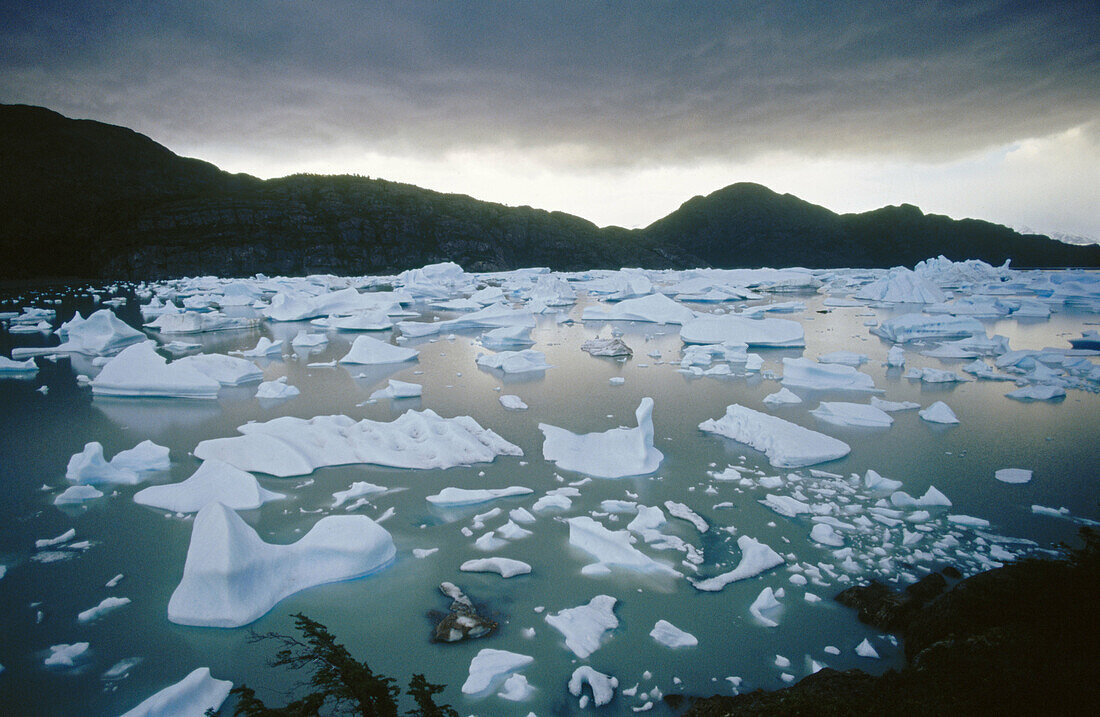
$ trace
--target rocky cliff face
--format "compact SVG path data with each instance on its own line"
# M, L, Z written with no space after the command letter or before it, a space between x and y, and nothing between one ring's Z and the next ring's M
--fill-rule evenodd
M999 264L1007 257L1028 266L1100 265L1100 248L1068 246L987 223L926 216L914 207L889 208L859 215L839 215L788 195L779 195L759 185L738 184L692 201L644 230L606 229L569 214L496 204L365 177L300 175L264 181L245 175L230 175L207 163L179 157L148 138L124 128L69 119L44 108L0 104L0 277L160 278L211 273L223 275L335 273L346 274L390 273L438 261L453 260L470 270L503 270L527 266L546 266L559 270L626 267L887 266L912 263L941 253L955 259L982 258Z

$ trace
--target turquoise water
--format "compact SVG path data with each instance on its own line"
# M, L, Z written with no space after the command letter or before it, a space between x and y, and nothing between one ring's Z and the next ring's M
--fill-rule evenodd
M290 496L241 515L269 542L292 543L329 511L333 493L361 479L392 488L358 511L374 518L393 508L384 524L398 547L395 564L368 578L312 588L284 600L250 628L290 632L290 614L301 611L322 622L372 668L405 684L414 671L449 686L442 697L464 714L568 714L578 710L565 682L581 663L617 677L621 688L692 694L731 693L727 676L743 677L743 689L781 687L784 671L798 679L809 672L809 658L836 668L877 672L901 665L900 649L830 600L846 583L799 587L784 567L713 593L698 592L685 581L614 570L607 576L587 577L579 571L594 558L569 545L566 518L598 512L601 499L630 499L649 506L682 501L712 524L705 535L671 516L665 529L703 550L702 576L729 570L738 561L737 536L750 535L800 563L840 562L808 538L811 522L777 515L757 502L770 490L714 481L707 473L733 465L768 476L788 474L748 447L698 431L699 421L720 417L731 402L763 410L761 399L781 386L760 374L699 379L677 372L681 344L676 326L616 323L635 356L627 361L591 357L578 347L605 325L579 322L585 298L565 311L578 322L558 325L552 315L540 316L532 335L554 369L532 376L506 376L477 368L476 331L404 343L421 351L417 362L387 367L307 368L345 355L356 333L329 332L330 344L305 356L259 361L267 381L285 375L302 395L271 406L254 400L255 385L222 390L217 401L94 398L73 377L93 370L87 359L45 361L34 380L0 379L0 479L2 483L0 560L8 572L0 581L0 695L13 714L120 714L198 666L209 666L215 677L248 684L275 702L295 676L265 668L266 648L248 643L249 629L188 628L167 622L166 604L182 573L192 522L132 503L139 486L120 486L82 507L58 509L51 500L65 485L65 464L88 441L100 441L108 457L147 438L171 449L172 467L149 482L182 481L199 465L190 453L200 440L233 435L248 420L342 413L357 419L391 420L409 409L430 408L442 416L468 415L524 450L524 455L466 467L421 472L359 465L320 469L308 477L260 478L262 485ZM1069 509L1073 515L1096 520L1100 396L1074 390L1058 403L1021 403L1004 398L1012 383L921 384L881 367L889 344L870 334L863 321L901 312L849 307L824 311L821 296L809 293L750 302L804 300L808 309L792 316L806 327L806 349L760 350L766 369L781 374L782 357L811 356L842 349L867 353L872 360L861 368L890 401L947 402L962 422L954 428L927 424L913 411L895 414L891 429L840 428L808 415L818 400L867 401L864 394L798 391L804 404L767 411L849 442L851 455L816 467L843 476L874 469L917 497L933 484L952 499L952 512L988 519L990 533L1031 540L1044 549L1073 538L1073 522L1030 513L1032 503ZM653 476L584 482L569 511L540 513L530 536L491 554L530 562L533 573L505 580L494 574L461 573L458 564L482 554L462 532L479 512L530 505L546 491L584 479L542 460L540 421L581 433L634 424L634 410L645 395L653 398L656 445L666 457ZM485 646L533 655L535 663L523 671L536 690L527 702L460 694L471 658ZM577 660L543 615L585 603L599 593L616 597L619 625L587 660ZM438 584L454 581L502 624L491 638L450 645L431 644L429 611L447 609ZM1068 345L1097 315L1069 311L1045 321L985 321L988 332L1007 335L1014 349ZM444 487L499 487L529 485L535 495L440 511L424 500ZM259 329L189 337L210 353L252 347L260 336L290 339L309 323L265 324ZM46 563L35 560L34 540L58 535L71 528L92 546L70 558ZM767 586L786 589L778 628L761 627L748 613L749 604ZM42 665L50 645L87 641L91 650L75 669L57 670ZM424 384L420 400L364 402L388 377ZM672 650L654 642L648 632L662 618L698 637L699 647ZM75 616L109 595L127 596L133 603L85 626ZM59 319L94 308L88 299L56 291ZM995 469L1029 467L1035 476L1027 485L1007 485L993 479ZM908 366L960 369L965 362L926 358L907 346ZM619 695L605 712L628 715L647 700ZM102 673L126 658L141 658L124 679L105 680ZM1 349L46 342L45 337L1 335ZM518 394L531 409L508 412L497 401L501 393ZM883 659L858 658L852 648L868 637ZM684 571L681 553L641 550ZM132 302L118 312L135 326L140 319ZM438 553L416 560L411 549L438 547ZM807 588L825 599L812 605L801 597ZM119 572L126 577L112 590L103 585ZM920 575L922 567L898 564L896 569ZM803 491L817 486L803 468ZM776 667L776 654L789 658L790 668ZM455 317L419 306L426 316ZM839 657L822 651L827 644L841 649ZM486 530L504 523L503 517L486 521Z

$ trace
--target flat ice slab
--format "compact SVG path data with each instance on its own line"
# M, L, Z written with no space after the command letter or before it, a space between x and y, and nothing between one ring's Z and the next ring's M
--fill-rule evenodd
M783 358L783 386L790 387L824 390L876 391L872 377L859 371L852 366L840 364L825 364L804 358Z
M579 658L585 659L599 648L604 633L617 627L619 623L618 619L614 614L615 598L607 595L597 595L586 604L563 610L545 617L546 622L563 634L565 638L566 646Z
M492 369L498 369L508 374L542 371L552 368L546 361L546 356L541 352L531 349L526 349L518 351L503 351L493 354L481 354L476 359L476 363L480 366Z
M182 680L159 691L125 713L121 717L166 717L204 714L209 709L217 711L228 695L233 686L231 681L212 679L209 668L203 667L191 672Z
M665 324L684 324L695 319L695 312L662 294L651 294L646 296L624 300L614 304L587 306L582 313L582 321L635 321Z
M491 690L508 675L534 662L534 658L530 656L499 649L485 648L480 650L470 663L468 677L461 688L462 694L475 695Z
M309 587L363 576L383 568L393 560L396 551L391 535L371 519L362 515L328 516L317 522L306 535L293 544L279 545L267 543L230 508L217 502L206 504L196 516L181 582L171 596L168 606L168 620L176 624L215 627L237 627L251 623L266 613L284 598Z
M471 505L491 501L496 499L530 494L534 492L531 488L520 486L512 486L501 489L464 489L453 487L447 487L436 494L427 496L426 500L434 505L445 507Z
M681 340L687 343L709 344L726 343L742 343L749 346L766 347L800 347L805 345L803 325L796 321L775 318L755 319L734 315L723 315L717 316L707 315L693 320L683 325L680 334Z
M400 363L417 358L419 351L398 346L367 336L358 336L353 343L348 353L340 359L338 363L369 365Z
M821 402L818 408L809 413L821 420L836 425L858 427L885 428L891 426L894 419L887 413L871 405L843 402Z
M1020 484L1029 482L1032 477L1032 471L1027 469L1011 468L1000 469L995 472L995 478L999 481L1011 484Z
M757 576L784 563L784 559L770 547L748 536L740 536L737 541L742 556L737 566L732 570L711 578L692 582L695 588L702 591L718 591L733 582Z
M443 468L492 461L498 455L523 455L522 450L479 424L469 416L442 418L429 409L422 411L408 411L390 423L364 419L358 422L344 415L322 416L306 419L287 416L260 423L249 423L239 427L242 436L206 440L199 443L194 453L200 460L218 459L247 471L260 472L282 477L307 474L321 467L346 464L365 463L403 468Z
M107 363L91 383L93 394L97 395L127 397L166 397L216 399L221 384L190 365L175 362L169 363L155 351L153 342L147 341L127 347Z
M709 419L698 425L701 430L717 434L751 446L755 449L764 452L773 467L800 467L837 459L847 455L851 448L842 441L776 417L736 404L730 404L724 416L718 419Z
M658 642L670 648L689 647L698 645L698 640L695 636L680 629L665 620L662 619L657 621L654 627L649 633L652 638Z
M200 354L177 359L172 365L186 366L192 368L223 385L233 386L263 380L263 371L253 362L243 358L221 354Z
M518 575L531 573L531 565L525 562L513 559L497 557L490 558L476 559L466 561L460 565L460 570L467 572L494 572L500 574L502 578L508 578Z
M545 459L553 462L560 468L602 478L618 478L652 473L657 469L664 455L654 447L654 433L652 421L653 401L650 397L643 397L635 414L638 424L637 428L617 428L598 433L575 434L562 428L542 423L538 426L544 435L543 454Z
M598 566L619 566L645 573L654 573L680 577L679 573L665 564L656 561L633 547L634 539L627 530L611 531L587 515L568 519L569 529L569 543L596 557Z
M895 343L904 343L923 340L946 339L956 339L985 333L985 328L977 319L970 317L957 317L946 315L929 315L921 313L909 313L886 320L869 331Z
M197 512L207 504L215 501L235 510L258 509L264 502L285 498L283 494L269 491L261 487L253 475L220 461L213 459L204 462L190 477L178 483L148 487L135 494L133 499L136 503L179 513Z

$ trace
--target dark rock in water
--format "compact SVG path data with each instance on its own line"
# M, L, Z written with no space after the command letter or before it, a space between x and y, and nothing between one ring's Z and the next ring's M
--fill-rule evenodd
M953 566L946 566L941 570L941 574L945 576L954 580L962 579L962 575L958 569Z
M497 623L479 614L469 598L453 583L445 582L440 585L441 592L453 600L449 611L433 628L432 642L455 642L487 636L498 627Z
M596 338L585 341L580 348L594 356L603 356L616 357L623 356L630 357L633 353L631 348L627 345L621 339L617 338L605 339Z

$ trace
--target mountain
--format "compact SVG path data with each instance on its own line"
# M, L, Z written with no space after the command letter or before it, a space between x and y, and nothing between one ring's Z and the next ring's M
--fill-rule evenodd
M562 270L635 266L648 268L802 266L814 267L910 265L940 253L954 259L979 258L998 264L1011 257L1015 266L1100 266L1100 247L1074 247L986 222L927 215L908 205L843 215L755 184L737 184L689 201L668 216L643 229L601 228L577 216L525 207L513 207L382 180L355 176L296 175L269 180L227 173L208 163L182 157L132 130L87 120L71 120L45 108L0 104L0 278L64 277L149 279L202 274L383 274L450 259L470 270L500 270L540 265Z

